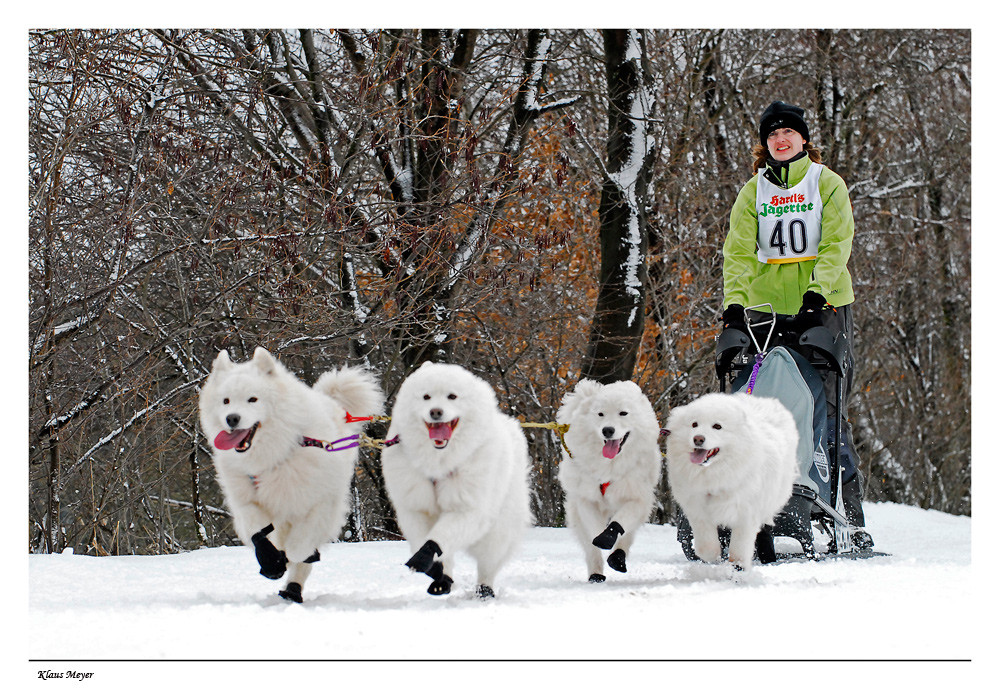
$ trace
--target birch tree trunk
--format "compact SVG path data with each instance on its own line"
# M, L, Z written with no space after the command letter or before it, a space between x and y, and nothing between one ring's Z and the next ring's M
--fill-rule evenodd
M655 153L649 128L653 100L650 91L652 81L646 56L644 31L639 30L607 30L603 33L606 57L607 88L609 97L607 159L600 204L601 261L598 294L588 348L582 366L581 376L606 383L632 378L645 323L647 274L646 259L650 240L646 221L647 189Z

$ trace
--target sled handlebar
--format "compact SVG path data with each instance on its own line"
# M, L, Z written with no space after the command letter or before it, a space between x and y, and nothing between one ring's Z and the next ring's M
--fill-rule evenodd
M829 329L822 326L814 327L801 334L790 331L787 327L788 319L783 323L779 320L778 333L769 343L768 351L781 344L795 350L804 356L817 368L835 372L840 376L844 375L846 368L846 338L835 338ZM751 338L746 334L734 328L725 328L717 338L715 364L718 377L722 382L728 373L738 370L751 363L755 357L751 345Z

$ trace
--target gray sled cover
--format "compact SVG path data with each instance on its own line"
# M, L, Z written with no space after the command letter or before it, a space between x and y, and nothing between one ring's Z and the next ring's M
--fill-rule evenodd
M822 381L815 369L802 356L783 347L775 347L767 353L761 365L751 394L755 396L778 398L792 414L799 432L799 443L797 456L799 461L799 477L796 483L812 489L825 501L830 501L830 469L826 448L826 401ZM751 364L742 371L733 383L735 394L745 394L752 368Z

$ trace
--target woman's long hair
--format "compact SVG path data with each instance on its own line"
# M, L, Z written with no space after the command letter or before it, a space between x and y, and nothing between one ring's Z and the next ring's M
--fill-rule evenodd
M767 147L758 143L753 146L752 153L754 160L752 169L755 173L766 165L769 155ZM821 150L810 142L806 141L803 146L803 151L805 151L812 162L817 163L821 163Z

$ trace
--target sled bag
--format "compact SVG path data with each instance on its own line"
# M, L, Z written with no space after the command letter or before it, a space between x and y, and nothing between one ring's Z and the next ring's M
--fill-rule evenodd
M814 490L822 500L829 502L831 473L827 452L826 435L827 431L826 400L822 378L812 365L801 354L780 346L774 348L767 353L761 365L751 395L776 398L792 413L799 433L799 442L797 454L799 465L799 479L795 482ZM745 367L733 380L733 394L746 394L747 385L753 368L752 364Z

